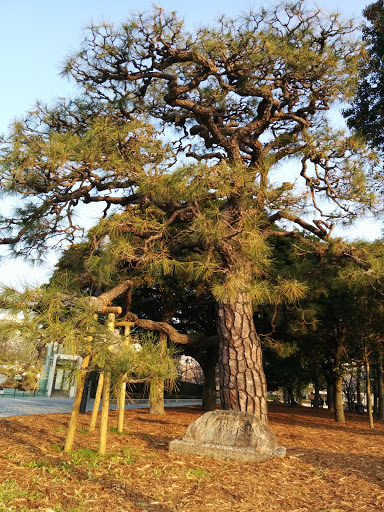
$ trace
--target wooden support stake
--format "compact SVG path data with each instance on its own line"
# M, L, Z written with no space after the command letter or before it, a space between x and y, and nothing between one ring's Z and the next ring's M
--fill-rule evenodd
M83 391L86 374L86 370L89 364L90 356L87 356L83 358L80 370L80 374L78 379L75 397L74 399L70 421L64 449L65 452L69 452L72 450L74 441L81 400Z
M126 389L126 383L124 380L121 385L118 404L119 408L118 417L118 432L123 434L124 426L125 405ZM122 322L116 325L124 325L124 333L125 339L123 344L126 348L130 343L130 327L134 325L132 322Z
M100 372L98 382L94 403L91 419L90 423L89 432L93 432L95 430L98 412L103 388L104 376L104 372Z
M102 398L102 404L100 426L100 434L99 449L98 453L101 455L105 455L106 451L108 424L109 407L110 397L111 376L111 372L107 370L105 372L103 387ZM107 325L108 329L113 333L115 325L115 313L108 313Z
M110 391L111 375L110 371L105 371L103 390L101 415L100 426L99 449L98 451L99 455L105 455L106 453L107 436L108 426L109 404L110 395Z
M119 407L118 416L118 432L123 434L124 426L125 403L126 391L126 383L125 381L121 383L121 384L118 403Z

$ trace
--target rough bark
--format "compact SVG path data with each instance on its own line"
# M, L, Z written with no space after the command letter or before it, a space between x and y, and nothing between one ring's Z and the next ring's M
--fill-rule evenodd
M217 325L220 345L219 356L220 384L220 398L223 409L239 411L252 413L264 423L267 423L267 391L265 377L262 365L262 354L260 341L253 322L253 314L251 301L247 293L239 293L237 299L219 303Z

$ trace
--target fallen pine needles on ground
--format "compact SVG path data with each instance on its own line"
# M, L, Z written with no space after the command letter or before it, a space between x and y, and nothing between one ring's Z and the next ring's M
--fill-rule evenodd
M300 407L293 409L270 405L269 424L279 443L287 447L286 459L272 459L262 463L249 463L209 459L197 456L182 456L167 452L170 440L183 436L187 426L203 413L197 408L167 409L165 416L151 416L144 410L126 410L125 434L117 434L117 413L111 410L107 454L104 458L97 455L98 431L88 434L89 414L81 415L74 450L71 454L62 453L69 414L35 415L0 419L0 512L40 510L46 512L125 512L207 512L211 511L230 512L307 512L373 512L384 511L384 422L376 423L374 430L370 430L366 416L347 412L345 425L336 424L328 411Z

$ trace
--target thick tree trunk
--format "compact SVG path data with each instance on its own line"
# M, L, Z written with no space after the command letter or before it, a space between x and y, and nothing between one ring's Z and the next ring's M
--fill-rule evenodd
M380 356L380 357L377 368L378 388L378 413L377 418L380 420L384 420L384 382L383 361L382 356Z
M262 364L262 354L260 342L253 321L253 314L251 301L247 293L239 293L236 300L219 303L217 325L220 345L219 356L220 384L220 398L223 409L240 411L252 413L264 423L267 423L267 391L265 377Z
M345 423L345 417L343 405L342 394L342 376L336 376L334 380L334 405L335 421L339 423Z

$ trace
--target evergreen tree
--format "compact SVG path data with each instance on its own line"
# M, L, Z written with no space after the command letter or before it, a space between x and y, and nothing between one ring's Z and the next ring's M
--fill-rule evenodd
M232 20L222 17L217 25L189 33L175 15L156 9L151 16L137 15L117 28L107 25L90 27L80 52L68 60L64 73L73 76L84 91L84 97L74 102L61 101L55 108L40 107L24 122L17 123L2 152L0 181L3 191L25 197L25 206L1 221L4 235L0 241L20 254L43 253L50 239L58 236L72 241L78 227L74 215L79 204L104 204L103 218L90 232L90 255L86 265L105 282L113 272L130 273L150 284L163 275L176 275L209 283L216 301L222 407L255 413L262 421L267 421L266 392L260 341L253 320L254 307L269 300L294 300L303 295L305 289L294 280L269 276L270 262L273 254L272 237L301 237L299 230L304 230L327 242L338 218L350 221L375 202L370 185L370 154L354 138L333 130L326 113L332 105L351 98L362 45L353 38L353 24L340 22L338 15L325 16L319 11L308 11L302 1ZM290 170L282 171L281 163L290 162ZM137 118L153 122L155 130Z
M345 111L345 115L348 121L348 125L353 128L366 137L372 145L383 150L384 146L384 118L383 114L384 98L384 9L383 0L378 0L365 8L363 14L367 21L363 28L363 39L366 45L366 50L362 54L362 59L357 92L352 106Z

